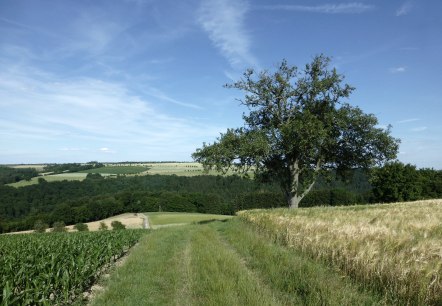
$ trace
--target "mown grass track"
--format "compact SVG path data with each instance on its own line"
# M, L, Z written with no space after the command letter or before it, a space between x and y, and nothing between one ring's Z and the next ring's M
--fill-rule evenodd
M370 292L365 291L338 272L321 264L274 243L258 233L250 226L236 219L223 222L215 222L205 225L192 225L156 230L144 238L122 267L117 270L105 284L106 290L93 301L93 305L369 305L384 304L381 298Z

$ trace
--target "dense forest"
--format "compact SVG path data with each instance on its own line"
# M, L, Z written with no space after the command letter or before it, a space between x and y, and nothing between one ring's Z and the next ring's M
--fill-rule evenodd
M34 177L38 176L38 172L33 168L15 168L3 166L0 166L0 185L8 184L10 183L14 183L23 180L29 180Z
M64 181L47 183L43 178L39 178L39 184L17 188L0 185L0 232L4 232L31 229L37 220L50 224L59 221L71 224L96 220L124 212L171 211L230 214L242 209L282 207L286 206L286 201L279 186L257 182L236 176L206 176L184 177L172 175L157 175L109 178L105 178L98 174L89 174L84 181ZM332 172L319 178L314 188L301 202L301 207L324 205L329 206L404 201L442 197L442 172L431 169L417 169L413 166L400 163L391 163L384 167L367 172L360 170L355 170L340 179Z

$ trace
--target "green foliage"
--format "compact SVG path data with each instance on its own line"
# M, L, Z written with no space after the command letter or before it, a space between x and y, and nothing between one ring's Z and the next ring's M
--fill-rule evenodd
M50 235L0 235L1 254L0 259L0 305L64 305L71 304L74 298L80 296L97 278L103 268L125 254L130 247L134 245L145 231L111 231L107 232L57 233Z
M437 198L442 197L442 171L438 171L431 169L423 169L417 170L415 166L410 164L404 164L400 162L387 163L383 168L377 168L372 171L371 183L373 186L373 194L376 202L391 202L410 201L422 199Z
M54 222L52 229L52 232L65 232L67 231L65 223L62 221L56 221L58 222Z
M43 233L47 231L45 230L49 227L47 223L45 223L41 220L37 220L35 223L33 228L36 233Z
M320 190L313 190L303 198L300 204L300 207L326 206L338 206L359 204L368 203L369 199L365 197L361 194L357 194L353 192L347 190L341 189L324 189Z
M282 62L275 73L271 74L267 71L257 73L252 69L245 71L243 79L226 87L243 90L246 94L242 104L248 107L250 113L242 115L246 125L242 128L229 129L212 144L204 145L191 155L196 161L202 163L206 169L214 169L225 172L232 167L238 171L246 171L253 169L256 177L265 180L272 180L278 183L284 191L291 207L297 207L302 198L311 190L321 170L336 169L340 173L348 169L367 168L395 158L397 153L399 140L392 138L389 129L385 130L377 127L377 118L372 114L364 114L362 110L342 101L350 96L354 88L343 82L344 77L329 67L330 59L320 54L300 72L296 66L289 66L286 61Z
M126 229L126 226L122 223L120 221L114 220L116 221L112 221L111 224L113 230L121 230Z
M103 167L104 165L95 161L92 161L85 164L75 163L53 164L49 164L44 167L43 170L45 172L61 173L68 172L75 172L82 171L90 169L99 168Z
M106 223L104 222L100 222L99 230L101 231L109 229L108 228L108 227Z
M257 208L269 208L282 207L286 207L286 200L282 193L270 192L254 192L250 193L246 193L238 196L235 202L235 211Z
M104 177L99 173L89 173L87 174L85 179L94 180L94 179L98 180L100 179L104 179Z
M29 180L34 177L38 176L38 173L36 169L32 168L14 168L2 166L0 166L0 185L8 184L10 183L14 183L23 180Z
M89 231L88 225L84 223L80 222L81 223L78 223L74 225L74 229L75 229L80 232L85 231Z

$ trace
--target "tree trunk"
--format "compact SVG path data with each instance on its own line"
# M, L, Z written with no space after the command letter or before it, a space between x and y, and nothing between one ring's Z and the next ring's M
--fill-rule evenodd
M289 199L289 208L291 209L300 207L299 206L299 204L302 199L303 198L296 195L291 195Z
M287 192L287 198L288 204L290 209L297 208L299 207L299 203L312 188L315 183L316 179L315 177L308 187L304 190L300 190L299 186L300 174L301 170L299 166L299 161L296 159L290 167L291 183L291 188L290 192ZM318 172L320 168L321 162L322 161L318 160L314 172Z

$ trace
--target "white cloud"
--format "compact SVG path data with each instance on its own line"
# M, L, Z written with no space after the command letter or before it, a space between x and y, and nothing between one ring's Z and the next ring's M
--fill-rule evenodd
M425 126L421 126L421 127L412 128L411 131L414 132L420 132L424 131L428 129L429 128Z
M404 73L406 71L406 67L402 66L398 67L394 67L389 69L390 72L393 73Z
M404 3L397 9L396 14L396 16L403 16L408 14L411 10L413 6L412 2L410 1L408 1Z
M373 9L374 9L374 6L358 2L352 2L348 3L335 4L313 5L269 5L256 7L259 9L274 10L279 10L294 11L315 13L334 14L353 14L364 13Z
M208 34L210 39L213 43L221 52L223 56L227 58L231 65L235 67L239 66L250 65L257 66L257 61L251 52L251 40L245 28L244 22L245 16L248 10L248 6L245 1L225 0L212 0L208 1L203 1L198 13L198 20L201 26Z
M409 118L411 119L406 119L398 121L396 122L399 124L414 122L421 120L418 118Z

